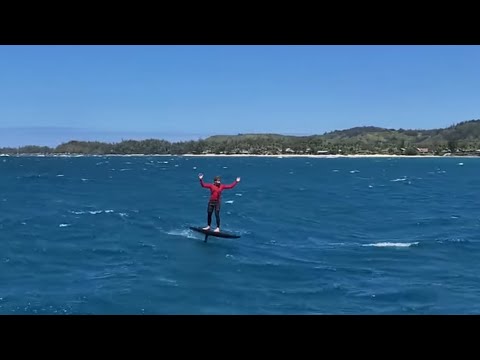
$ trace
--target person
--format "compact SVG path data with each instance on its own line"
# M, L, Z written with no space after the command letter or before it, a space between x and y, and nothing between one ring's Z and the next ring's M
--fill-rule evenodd
M237 177L235 182L230 184L226 185L221 184L221 180L220 176L215 176L212 184L203 182L203 174L199 174L200 185L204 188L210 189L211 194L209 200L207 208L207 226L202 229L205 230L210 230L212 219L212 214L215 209L216 226L215 232L220 232L220 214L221 194L223 190L230 189L234 188L240 181L240 177Z

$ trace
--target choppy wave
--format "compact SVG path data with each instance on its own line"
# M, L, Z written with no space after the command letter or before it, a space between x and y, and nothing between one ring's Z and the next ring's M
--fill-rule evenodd
M83 157L47 158L9 157L7 162L0 162L0 180L2 216L0 220L0 275L0 313L134 314L287 314L480 313L480 295L478 291L480 217L477 212L480 201L480 159L451 159L371 159L331 158L305 159L174 157ZM197 184L199 171L211 178L217 174L226 177L242 176L242 182L224 197L221 213L221 229L242 236L233 240L210 237L206 243L203 236L190 230L189 225L206 226L208 191ZM212 215L212 228L217 225Z
M419 244L419 242L410 242L412 243L404 242L406 243L400 242L380 242L376 243L364 244L363 246L383 247L409 247L414 246Z

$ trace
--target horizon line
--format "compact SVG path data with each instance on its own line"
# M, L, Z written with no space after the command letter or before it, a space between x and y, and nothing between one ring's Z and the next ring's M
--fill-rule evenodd
M5 148L17 148L29 146L34 146L54 148L73 141L84 142L98 142L116 144L127 141L161 140L174 143L205 140L211 137L224 136L259 135L271 135L301 137L321 136L337 132L346 131L357 128L374 128L386 130L401 131L421 131L444 130L457 125L464 123L480 121L480 119L471 119L455 122L450 125L442 127L409 129L400 127L396 128L389 128L372 125L360 125L342 129L337 129L329 131L307 133L277 132L241 132L231 133L203 134L188 132L150 130L124 130L92 129L79 127L63 126L0 126L0 134L6 135L10 141L4 141L0 140L0 147ZM13 144L10 137L13 134L5 134L5 132L29 132L28 137L32 138L32 132L40 131L42 136L54 136L58 139L28 140L21 145L19 140ZM62 131L69 132L78 132L78 138L73 134L57 133ZM62 137L70 139L61 140ZM1 145L2 141L6 145Z

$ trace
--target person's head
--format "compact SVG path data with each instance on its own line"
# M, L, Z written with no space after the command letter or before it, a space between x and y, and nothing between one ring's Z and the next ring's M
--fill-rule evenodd
M221 182L221 180L220 176L215 176L214 179L214 184L218 186L220 186Z

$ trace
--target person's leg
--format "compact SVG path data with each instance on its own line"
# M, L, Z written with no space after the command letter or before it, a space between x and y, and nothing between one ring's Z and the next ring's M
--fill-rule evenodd
M215 213L217 229L216 227L215 231L218 232L220 231L220 203L217 203L215 207Z
M207 227L202 228L205 230L209 230L211 225L212 218L212 214L214 209L213 203L212 205L209 201L207 208Z

